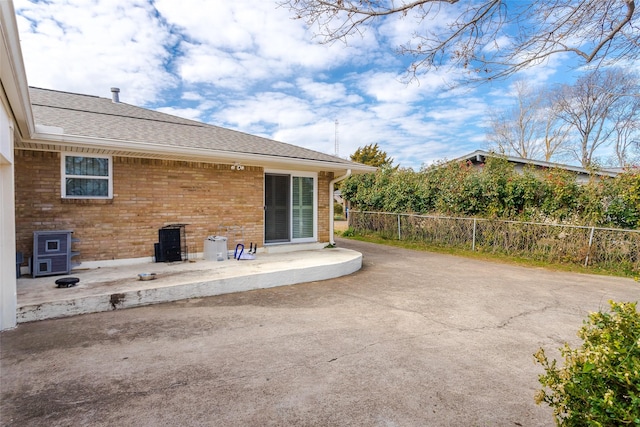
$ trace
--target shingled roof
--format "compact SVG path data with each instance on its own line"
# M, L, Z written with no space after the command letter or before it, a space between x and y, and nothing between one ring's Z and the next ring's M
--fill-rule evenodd
M56 134L82 139L101 140L119 143L120 151L124 145L135 151L150 147L163 146L164 152L173 150L178 154L196 150L200 153L210 152L213 158L217 155L249 157L263 156L325 164L332 169L344 169L348 168L363 172L372 171L370 167L309 149L241 132L167 114L115 101L108 98L30 87L29 90L36 129L41 135L48 134L54 140ZM110 144L106 143L101 147L106 150ZM23 148L28 148L29 143L25 143Z

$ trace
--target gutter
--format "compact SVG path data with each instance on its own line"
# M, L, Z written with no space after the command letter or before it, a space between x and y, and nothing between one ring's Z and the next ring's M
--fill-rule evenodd
M341 176L330 181L329 188L329 219L330 225L329 223L330 244L335 246L334 233L334 193L333 195L334 189L334 185L339 182L349 177L352 173L351 169L348 169L345 175Z

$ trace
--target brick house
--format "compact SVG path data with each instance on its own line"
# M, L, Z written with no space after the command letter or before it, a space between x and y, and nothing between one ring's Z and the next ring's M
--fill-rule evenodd
M241 227L244 242L256 242L262 250L284 245L323 244L333 241L333 184L351 173L367 173L374 168L304 148L118 102L118 90L112 90L112 97L106 98L28 87L21 55L13 5L3 1L0 5L2 77L0 128L0 166L2 206L0 213L1 262L0 305L2 312L0 330L15 326L15 253L25 253L24 270L33 251L34 231L71 230L75 239L74 248L80 254L73 259L86 267L152 260L160 228L173 224L184 224L186 247L193 256L203 253L204 239L225 227Z
M101 265L116 260L150 259L154 254L154 242L158 242L158 229L171 224L185 224L186 247L191 254L202 254L205 238L230 228L241 229L245 243L254 242L262 248L276 245L302 243L326 243L332 241L332 191L335 180L351 171L366 172L372 168L319 152L118 102L118 92L107 98L34 88L29 88L36 133L32 138L20 138L15 144L16 247L19 252L30 254L33 241L33 232L40 230L73 230L74 248L80 254L73 260L92 265Z

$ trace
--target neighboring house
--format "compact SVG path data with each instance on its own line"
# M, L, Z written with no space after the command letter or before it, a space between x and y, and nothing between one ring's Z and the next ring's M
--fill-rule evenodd
M333 184L352 173L372 172L374 168L303 148L118 102L118 90L112 90L112 98L106 98L28 87L24 70L12 2L0 2L2 110L0 116L0 167L2 206L0 210L1 265L0 288L1 330L15 326L16 289L15 268L16 251L25 254L24 270L33 251L33 236L36 231L71 230L77 242L72 250L80 252L74 259L86 267L153 259L159 229L170 224L185 224L186 245L190 254L203 253L204 239L229 227L241 228L244 241L257 243L261 248L272 245L333 242Z
M620 171L612 169L603 169L591 171L581 167L524 158L511 156L503 156L495 153L479 150L477 150L471 153L450 161L456 163L469 161L475 166L479 167L485 163L487 157L505 157L509 163L513 164L516 171L521 173L525 167L533 167L537 169L545 169L554 168L567 170L576 174L576 182L581 183L586 183L589 179L591 175L602 177L614 177L618 175Z

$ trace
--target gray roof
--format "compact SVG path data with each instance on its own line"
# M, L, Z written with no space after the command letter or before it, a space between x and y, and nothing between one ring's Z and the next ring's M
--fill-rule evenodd
M293 145L245 133L195 121L119 102L114 102L108 98L30 87L30 95L35 125L62 128L62 134L83 137L130 142L133 147L136 143L147 144L160 144L180 151L184 149L194 149L250 155L261 155L330 163L333 168L341 166L345 168L364 169L369 167L334 156Z
M529 165L539 168L551 168L564 169L578 174L587 175L595 174L593 175L615 177L620 172L613 169L604 169L591 171L579 166L569 165L532 159L528 159L514 156L509 156L481 150L477 150L473 152L453 160L451 162L470 161L473 163L483 163L486 157L504 157L508 162L524 166Z

